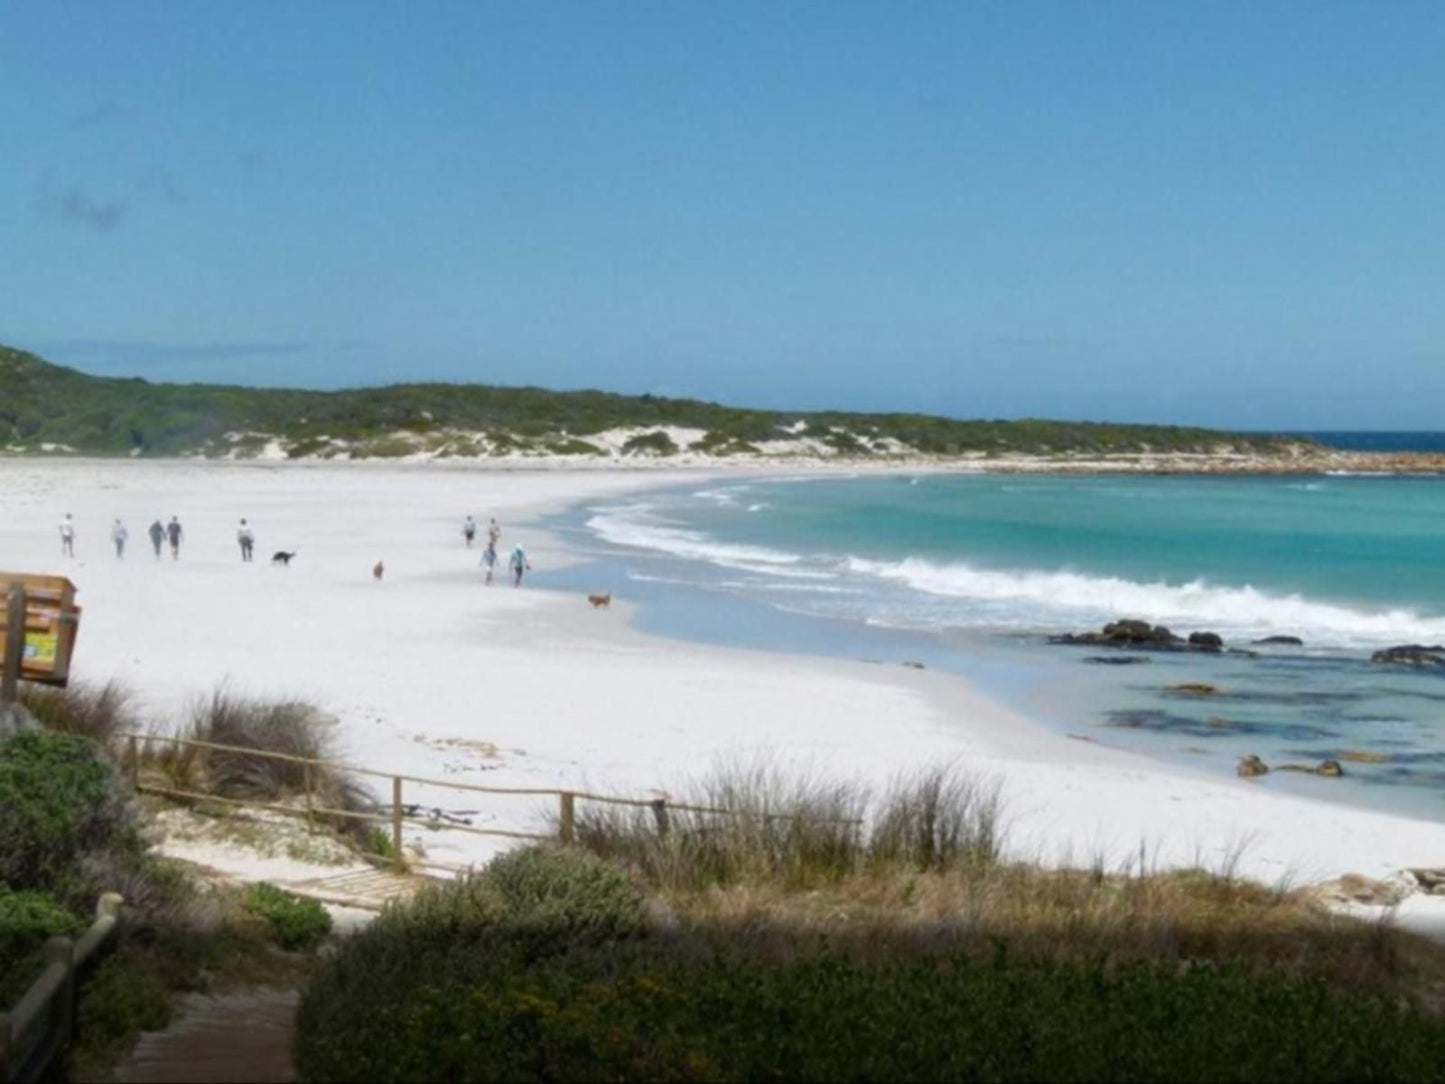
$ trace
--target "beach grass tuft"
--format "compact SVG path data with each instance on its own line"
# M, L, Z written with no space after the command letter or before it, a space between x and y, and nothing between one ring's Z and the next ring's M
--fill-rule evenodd
M941 869L996 861L1003 845L1003 824L998 784L950 765L896 778L878 799L868 785L855 780L830 780L764 763L725 763L659 810L584 803L579 806L575 824L576 841L584 848L634 869L647 884L669 890L701 889L761 879L793 887L840 881L866 871Z
M21 683L18 689L18 700L44 729L88 738L113 756L118 750L118 735L135 731L139 725L139 716L130 690L122 683L112 680L100 686L78 683L65 688L49 688Z

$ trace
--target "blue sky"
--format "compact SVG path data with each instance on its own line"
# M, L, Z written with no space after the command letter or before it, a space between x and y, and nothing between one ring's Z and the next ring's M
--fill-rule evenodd
M689 395L743 404L1198 423L1253 428L1442 428L1445 369L1445 3L795 2L374 3L0 2L0 340L93 372L185 380L330 387L431 378Z

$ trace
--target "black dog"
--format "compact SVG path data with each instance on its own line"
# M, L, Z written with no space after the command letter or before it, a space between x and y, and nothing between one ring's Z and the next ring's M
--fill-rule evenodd
M274 565L288 565L293 557L296 556L296 552L277 551L272 557L271 562Z

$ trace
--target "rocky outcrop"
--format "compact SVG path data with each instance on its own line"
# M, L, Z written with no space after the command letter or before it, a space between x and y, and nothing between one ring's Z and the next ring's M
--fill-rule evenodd
M1191 651L1218 653L1222 646L1222 639L1212 632L1193 632L1187 640L1161 625L1152 625L1145 621L1125 619L1105 625L1101 631L1055 636L1050 638L1050 643L1057 644L1123 648L1148 651Z
M1303 646L1303 641L1298 637L1290 635L1273 635L1252 641L1253 645L1278 646Z
M1268 773L1270 769L1257 755L1249 755L1239 759L1236 769L1237 775L1246 778L1262 776Z
M1395 646L1375 652L1370 659L1372 663L1408 665L1420 667L1445 667L1445 645L1426 646L1415 644Z

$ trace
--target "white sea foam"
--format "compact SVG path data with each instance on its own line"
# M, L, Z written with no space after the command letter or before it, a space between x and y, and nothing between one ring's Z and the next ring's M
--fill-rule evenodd
M1186 629L1208 628L1226 634L1294 633L1310 641L1341 645L1445 641L1445 618L1424 616L1408 609L1369 611L1293 595L1271 594L1252 587L1213 586L1201 580L1175 584L1160 581L1149 583L1063 571L989 570L958 563L939 564L916 558L890 562L851 557L845 562L850 571L898 583L928 594L973 601L997 620L1001 610L1015 610L1015 616L1047 624L1051 614L1056 621L1127 617L1177 624Z
M706 534L668 524L660 520L652 504L639 503L598 510L586 524L607 542L657 551L679 557L708 561L716 564L756 571L760 569L776 574L778 566L794 565L801 560L800 555L761 547L723 543L709 538Z

